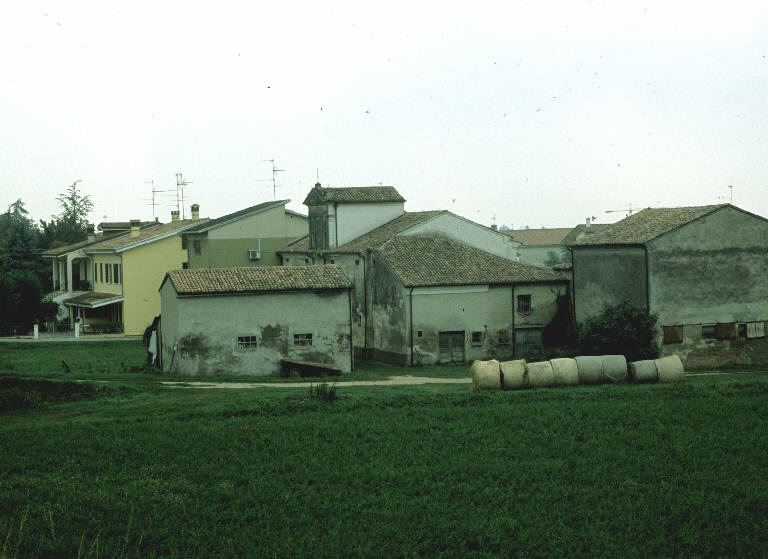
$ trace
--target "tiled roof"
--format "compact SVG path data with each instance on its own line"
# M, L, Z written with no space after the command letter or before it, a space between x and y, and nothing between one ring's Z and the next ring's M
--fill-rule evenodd
M611 224L599 224L591 223L589 229L587 229L585 224L580 224L575 227L565 236L564 241L566 244L570 244L587 235L591 235L602 231L611 226Z
M160 238L168 234L172 234L176 231L179 231L198 223L197 220L181 220L164 224L158 224L141 230L137 236L131 236L129 233L115 237L112 237L90 246L86 252L94 251L113 250L118 250L126 248L138 243L150 242L156 238Z
M46 250L41 253L43 257L53 257L62 255L79 249L102 240L100 236L96 240L92 241L86 240L57 247L51 248Z
M337 265L313 265L311 266L280 266L204 269L175 270L168 272L166 278L170 280L177 293L181 295L229 294L280 291L327 289L345 289L351 287L351 283Z
M389 264L402 283L408 287L458 285L509 284L521 282L539 282L566 281L563 275L550 269L542 268L509 260L456 241L440 237L408 236L398 236L385 244L377 251Z
M203 232L213 228L221 224L267 210L279 206L284 206L291 201L288 199L282 200L264 202L214 219L210 219L185 230L185 233Z
M406 212L390 221L336 248L323 251L328 254L339 253L355 253L378 247L404 231L428 220L444 212L444 210L433 210L435 211ZM292 242L279 249L278 253L310 253L309 236L307 235Z
M721 208L728 204L691 207L663 208L647 208L611 225L598 233L591 234L573 243L573 246L635 244L643 244L651 240Z
M131 227L131 222L102 222L97 225L99 230L117 230L130 231ZM144 221L140 223L140 227L143 228L160 223L156 221Z
M543 228L541 229L533 229L513 230L503 231L503 233L522 243L523 246L552 245L559 245L563 240L567 234L571 232L572 228Z
M310 191L303 203L306 205L313 205L328 202L357 203L380 202L404 202L405 200L397 191L393 186L375 186L359 187L327 188L317 185Z

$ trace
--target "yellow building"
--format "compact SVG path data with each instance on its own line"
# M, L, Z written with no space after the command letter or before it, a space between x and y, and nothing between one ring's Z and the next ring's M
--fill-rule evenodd
M68 299L63 303L70 307L72 318L79 318L83 331L120 331L127 335L141 335L160 312L160 299L157 287L168 271L185 267L187 260L187 249L182 247L181 232L200 223L195 210L191 220L178 220L178 212L172 212L173 222L141 228L138 220L131 220L131 232L88 245L81 250L88 256L92 290Z

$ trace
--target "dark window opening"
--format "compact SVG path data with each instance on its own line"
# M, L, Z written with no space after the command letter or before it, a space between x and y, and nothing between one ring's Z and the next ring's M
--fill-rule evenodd
M529 313L531 310L531 295L518 295L517 300L518 313L522 314L525 313Z
M498 344L501 345L509 344L509 333L508 329L505 328L498 331Z
M683 325L674 325L672 326L663 326L663 344L682 343L683 341Z
M359 265L360 261L359 260L355 260L355 265Z
M473 346L477 346L482 345L482 335L483 333L479 331L475 331L471 333L471 343Z
M330 264L334 264L335 262L332 258L330 261Z
M198 239L193 241L193 246L194 254L196 255L200 255L201 253L201 243Z
M187 237L183 236L181 238L181 244L182 250L187 250L188 246Z
M120 264L114 264L114 283L118 284L121 283L120 272Z
M182 265L182 269L189 269L189 263L187 262L183 262Z
M294 346L312 346L312 333L303 333L301 334L294 334L293 339L294 337Z
M238 351L242 352L249 351L255 351L257 348L257 337L252 335L248 336L237 336L237 342L236 347Z
M709 325L701 325L701 337L705 339L717 339L717 327L714 323Z
M417 337L420 338L423 336L423 331L419 330L417 332Z

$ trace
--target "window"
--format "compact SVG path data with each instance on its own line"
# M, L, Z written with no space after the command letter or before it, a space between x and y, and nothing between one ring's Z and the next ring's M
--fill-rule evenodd
M199 240L194 240L193 242L193 246L194 254L196 255L200 255L201 253L201 244Z
M682 343L683 339L683 325L675 325L673 326L663 326L663 344Z
M515 334L516 344L521 345L529 344L530 345L541 345L543 340L542 333L542 329L538 328L532 328L528 329L516 329Z
M183 262L182 265L182 269L189 269L189 263L187 262Z
M104 279L103 267L103 263L99 263L99 281L103 283Z
M518 295L517 300L517 310L519 314L522 314L531 312L531 295Z
M475 346L479 346L482 345L482 332L480 331L473 331L471 334L471 345Z
M716 327L717 339L733 339L737 337L738 331L736 323L718 323Z
M705 339L717 339L717 328L715 324L711 324L709 325L701 325L701 337Z
M105 282L107 283L111 283L111 279L112 267L108 262L105 267L105 278L106 276Z
M237 336L236 351L241 352L255 351L257 348L257 337L253 335L246 336Z
M504 345L509 344L509 332L507 328L505 328L498 331L498 344L500 345Z
M330 261L330 264L335 264L335 262L332 258Z
M765 322L760 321L756 322L746 323L746 334L747 338L760 338L765 337Z
M121 283L120 272L120 264L114 264L114 283L118 284Z
M302 333L300 334L294 334L293 339L294 337L294 346L312 346L312 333Z
M181 239L181 246L182 250L187 250L188 246L188 241L186 236L182 236Z
M417 333L417 337L420 338L423 336L423 332L422 330L418 330Z
M355 265L359 265L360 262L359 259L356 259L355 261Z

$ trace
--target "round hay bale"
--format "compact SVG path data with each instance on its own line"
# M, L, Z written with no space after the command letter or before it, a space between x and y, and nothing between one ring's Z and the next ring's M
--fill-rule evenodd
M575 385L579 384L578 367L576 361L571 358L557 358L549 361L552 367L555 383L557 385Z
M629 376L632 381L638 383L650 383L655 382L659 379L656 364L654 360L643 360L630 363L629 366Z
M555 379L552 366L549 361L543 362L527 363L528 382L531 387L549 387L555 385Z
M600 356L576 356L575 360L577 364L579 381L583 384L596 384L604 382L603 369L603 362Z
M516 360L501 362L500 366L502 378L502 389L507 390L521 389L528 386L528 377L525 360Z
M626 382L627 376L627 365L626 358L622 355L605 355L600 356L603 363L603 377L606 382Z
M501 390L501 372L498 360L481 361L476 359L471 366L472 378L472 386L473 390L479 389L482 390Z
M666 357L654 360L658 373L659 382L665 383L672 382L680 382L684 381L684 369L681 359L676 355Z

